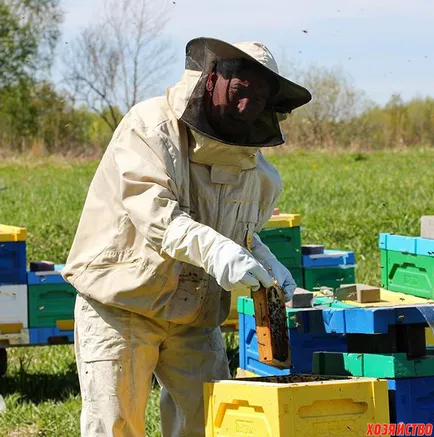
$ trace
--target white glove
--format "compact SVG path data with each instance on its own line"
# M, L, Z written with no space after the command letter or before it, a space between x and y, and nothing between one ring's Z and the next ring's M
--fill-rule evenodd
M281 287L283 290L286 303L291 300L297 286L289 270L282 264L281 264L267 246L262 242L257 234L253 234L253 238L252 251L253 255L270 273Z
M221 287L228 291L241 288L249 287L254 290L258 290L261 284L265 287L270 287L273 283L273 279L264 267L245 249L231 240L225 239L228 241L222 241L216 244L212 249L211 257L214 259L210 264L209 272L216 280Z
M257 290L261 284L265 287L270 287L273 282L272 278L261 264L244 248L207 226L192 220L187 214L176 217L168 226L163 236L162 251L171 257L180 261L189 263L202 268L209 274L213 276L221 287L228 291L248 287Z

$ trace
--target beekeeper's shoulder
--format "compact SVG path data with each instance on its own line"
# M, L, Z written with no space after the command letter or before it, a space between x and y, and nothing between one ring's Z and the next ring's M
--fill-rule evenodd
M153 132L161 130L162 126L173 121L173 115L170 110L167 100L163 95L140 102L133 106L129 112L130 120L130 125L140 129L144 135L151 136Z
M276 167L268 161L260 151L258 151L257 156L257 171L261 173L263 177L267 178L271 185L275 186L277 190L282 190L282 183L281 178L278 171Z

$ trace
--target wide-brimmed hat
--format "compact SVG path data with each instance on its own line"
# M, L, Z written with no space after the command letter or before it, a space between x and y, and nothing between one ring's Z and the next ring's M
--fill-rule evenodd
M244 59L252 62L264 71L264 75L272 75L277 81L279 85L277 93L274 99L274 111L281 113L289 113L296 108L308 103L312 97L310 92L305 88L287 79L279 74L277 63L275 59L267 47L259 42L249 42L232 44L213 38L200 37L190 40L186 47L186 69L205 71L210 62L222 60L237 59Z

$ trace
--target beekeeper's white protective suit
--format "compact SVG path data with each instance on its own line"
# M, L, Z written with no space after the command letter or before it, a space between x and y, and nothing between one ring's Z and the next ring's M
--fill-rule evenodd
M108 436L137 437L145 435L144 413L153 372L162 386L161 399L162 433L164 437L189 437L204 436L203 398L202 385L204 381L229 378L228 365L219 325L226 319L230 308L230 291L241 287L258 288L260 284L270 286L274 277L283 287L288 301L296 287L291 275L261 242L257 234L270 217L281 190L281 182L277 171L261 154L260 147L283 143L276 112L287 113L310 100L309 91L277 75L276 62L265 46L258 43L242 43L236 47L218 40L198 38L187 44L186 71L180 82L168 90L166 96L151 99L135 105L120 123L102 159L91 184L71 251L62 274L78 291L75 313L75 347L83 404L81 420L82 436ZM218 60L239 58L253 61L275 78L279 84L272 105L264 110L242 145L219 138L204 119L201 107L206 77Z

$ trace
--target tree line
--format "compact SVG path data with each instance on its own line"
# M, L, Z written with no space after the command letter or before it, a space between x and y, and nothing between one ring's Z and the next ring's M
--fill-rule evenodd
M134 104L155 93L157 84L168 74L175 58L173 49L162 33L169 20L168 4L163 0L105 0L104 8L95 23L81 31L63 50L61 80L55 84L52 78L53 61L59 56L56 51L60 38L64 15L59 0L0 0L0 156L23 153L97 157L103 152L123 114ZM393 95L385 105L377 105L370 101L364 92L356 87L341 70L311 67L303 71L285 71L286 65L282 65L282 70L312 91L313 101L290 116L281 124L287 138L287 146L293 148L338 148L367 150L434 145L434 98L418 98L405 102L397 95Z

